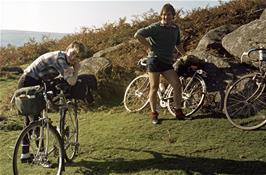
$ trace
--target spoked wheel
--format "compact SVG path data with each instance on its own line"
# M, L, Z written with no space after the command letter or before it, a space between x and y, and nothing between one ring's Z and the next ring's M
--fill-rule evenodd
M182 109L184 114L188 117L195 113L201 106L203 103L204 99L206 95L206 85L203 79L199 76L196 76L192 79L191 77L185 78L187 79L182 78L182 81L181 79L183 89L182 94ZM174 108L173 95L173 88L172 88L169 93L168 106L167 106L170 113L174 116L175 116Z
M76 156L78 152L79 147L78 138L78 123L77 112L77 108L76 104L70 101L69 101L67 105L68 105L67 109L65 112L64 120L61 120L61 122L64 122L63 126L63 130L62 135L64 144L65 156L67 162L72 161Z
M265 84L263 76L259 73L252 74L246 75L242 77L230 86L226 93L224 103L224 111L227 117L231 124L232 124L238 128L245 130L251 130L256 129L262 126L266 123L266 103Z
M39 121L31 124L23 130L17 140L13 154L13 173L16 175L21 174L19 175L34 174L49 174L60 175L62 171L63 167L63 146L59 135L55 128L49 124L44 121Z
M150 84L149 83L149 79L148 74L143 74L145 75L141 75L132 80L126 89L124 96L124 101L123 99L124 106L128 112L136 112L141 110L144 108L145 108L149 101L149 88Z

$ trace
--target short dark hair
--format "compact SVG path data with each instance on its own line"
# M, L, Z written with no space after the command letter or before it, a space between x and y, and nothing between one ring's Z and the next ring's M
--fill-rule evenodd
M176 12L173 6L169 3L168 3L164 5L161 10L160 14L161 16L163 12L166 11L168 12L169 10L171 12L174 17L175 17L176 13Z

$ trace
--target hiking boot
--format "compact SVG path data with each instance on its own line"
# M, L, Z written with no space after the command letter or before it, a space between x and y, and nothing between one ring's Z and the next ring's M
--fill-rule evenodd
M178 120L185 120L185 116L186 117L182 111L182 109L175 109L175 113L177 121Z
M158 124L158 114L159 116L158 112L151 112L150 115L151 121L152 119L152 124Z
M32 163L34 158L34 155L32 154L26 153L28 154L22 154L21 159L21 163Z

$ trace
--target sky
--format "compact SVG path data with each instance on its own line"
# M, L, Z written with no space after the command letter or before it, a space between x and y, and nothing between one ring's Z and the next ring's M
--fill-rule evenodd
M143 14L151 9L159 13L162 6L166 3L170 3L177 9L190 10L194 8L219 5L218 0L196 0L198 1L188 0L162 1L158 0L137 0L133 1L125 0L114 1L110 0L97 0L75 1L71 0L65 1L59 0L55 1L47 0L33 0L29 1L21 0L0 0L0 29L24 30L31 31L53 32L66 33L74 33L79 32L82 27L93 28L99 28L108 23L118 22L120 18L126 17L128 23L136 16L142 16Z

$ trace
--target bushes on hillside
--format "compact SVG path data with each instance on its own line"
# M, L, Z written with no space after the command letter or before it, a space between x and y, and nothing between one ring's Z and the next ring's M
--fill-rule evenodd
M84 43L90 50L90 55L98 51L118 44L127 41L132 38L137 29L159 20L158 13L150 10L141 16L137 16L130 23L126 22L126 18L121 18L115 23L108 23L99 28L91 28L83 27L79 33L68 35L59 40L50 40L44 37L43 41L37 43L35 40L31 40L23 46L18 48L10 46L2 48L0 48L0 58L1 66L12 65L17 65L29 62L46 52L54 50L64 50L74 39ZM207 31L225 24L244 24L258 18L263 10L266 6L265 0L233 0L226 3L220 3L220 6L214 7L197 8L186 12L185 17L180 17L185 13L181 9L177 9L176 23L178 23L183 33L182 34L185 39L184 44L185 50L189 50L194 49L201 38ZM128 48L124 48L125 52L119 52L119 54L113 54L110 59L123 60L123 66L134 65L137 58L135 57L142 57L146 53L141 49L137 50L130 47ZM114 66L121 66L119 61L114 61Z

